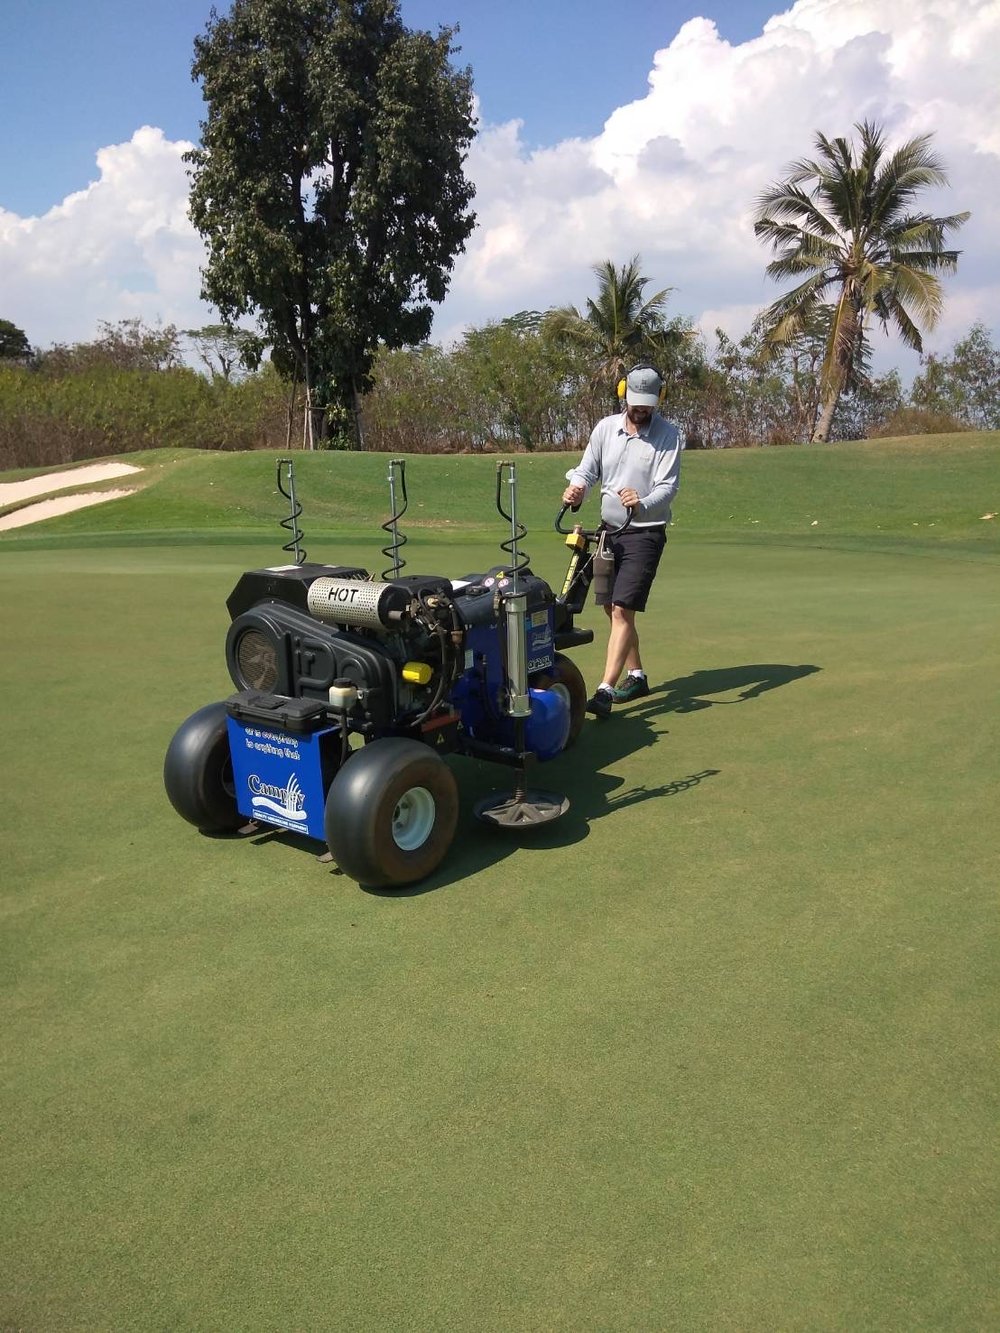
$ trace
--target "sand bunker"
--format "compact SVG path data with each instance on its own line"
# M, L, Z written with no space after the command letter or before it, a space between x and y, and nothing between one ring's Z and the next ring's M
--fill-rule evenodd
M85 484L91 484L142 471L137 466L120 464L95 464L39 476L19 482L0 483L0 507L25 501L37 495L49 495L53 492ZM126 488L51 498L0 516L0 531L10 530L134 493Z

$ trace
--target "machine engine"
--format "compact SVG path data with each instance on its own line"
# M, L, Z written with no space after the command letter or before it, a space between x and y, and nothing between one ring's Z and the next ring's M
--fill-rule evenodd
M226 603L232 618L226 642L226 659L231 678L240 692L329 702L349 697L348 726L367 735L419 735L437 731L444 746L450 725L459 724L470 739L505 746L512 742L508 701L503 604L514 585L509 571L501 567L453 581L443 577L411 575L376 582L362 569L312 563L245 572ZM524 631L529 679L551 669L556 651L555 600L548 583L527 571L519 574L516 587L525 598ZM560 709L548 701L532 709L526 744L538 758L547 758L564 746L567 717L552 718Z

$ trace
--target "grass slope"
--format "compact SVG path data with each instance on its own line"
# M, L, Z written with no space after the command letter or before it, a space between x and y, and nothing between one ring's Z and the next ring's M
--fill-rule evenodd
M1000 431L804 448L690 453L685 457L681 495L676 506L677 530L717 540L766 541L778 538L814 547L829 542L888 546L914 542L963 549L1000 549L997 522L981 516L1000 510ZM148 542L245 539L275 533L288 508L275 486L275 455L261 452L245 454L153 451L122 458L149 468L134 496L0 535L0 548ZM378 525L388 517L387 456L321 453L295 455L296 487L304 508L302 526L308 540L378 535ZM463 541L498 530L494 504L497 459L486 457L422 456L408 459L407 480L410 502L403 530ZM548 533L574 454L518 456L519 513L530 529ZM597 502L591 499L584 517L594 516Z
M676 528L642 630L655 692L604 723L589 722L576 748L538 775L573 802L568 816L532 838L507 839L474 823L473 802L507 776L487 765L455 760L462 796L459 838L437 875L408 894L368 894L316 863L313 846L284 837L205 839L175 818L159 784L163 750L180 719L226 692L224 599L241 570L275 560L270 523L253 545L138 546L6 543L0 553L0 683L7 705L1 986L4 1000L4 1197L0 1213L0 1317L10 1328L835 1329L989 1328L997 1325L996 950L998 560L973 520L907 540L901 510L920 497L911 445L898 445L911 481L886 482L893 446L691 457ZM457 469L446 501L473 506L490 539L412 528L411 567L451 573L495 563L502 526L477 497L494 475L490 460L418 460L411 465L414 506L426 462ZM839 501L840 547L794 531L799 518L747 508L753 528L727 529L731 495L795 494L810 467ZM529 548L541 573L558 578L564 555L544 516L563 459L526 460ZM989 511L990 470L973 448L968 473L943 483L939 447L935 501L953 515ZM862 503L899 494L898 549L863 527ZM323 556L373 566L372 524L337 537ZM349 460L379 515L385 460ZM591 682L602 662L598 643L574 654Z

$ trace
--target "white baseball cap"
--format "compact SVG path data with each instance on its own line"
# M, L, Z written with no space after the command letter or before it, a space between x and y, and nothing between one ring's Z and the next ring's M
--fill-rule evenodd
M657 371L650 367L637 367L628 374L626 382L626 401L629 406L638 406L657 407L660 402L660 394L663 387L663 382Z

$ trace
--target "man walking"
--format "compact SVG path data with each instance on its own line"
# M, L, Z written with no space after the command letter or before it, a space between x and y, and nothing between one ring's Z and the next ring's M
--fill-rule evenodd
M666 540L666 527L670 520L672 500L678 489L683 438L681 431L658 412L665 386L658 372L648 365L638 365L628 372L625 384L625 411L603 418L595 427L580 464L568 475L569 483L563 494L563 503L578 507L594 484L600 483L602 525L611 531L622 526L629 510L633 518L627 530L617 537L604 539L614 558L614 581L607 600L598 599L609 619L609 637L603 678L586 708L599 719L608 717L614 704L646 696L650 690L641 661L635 615L644 610ZM623 670L628 673L620 688L618 682Z

